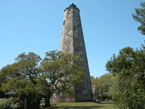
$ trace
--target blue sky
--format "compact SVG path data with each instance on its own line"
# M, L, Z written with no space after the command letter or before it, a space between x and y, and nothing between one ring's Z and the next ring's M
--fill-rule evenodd
M134 20L131 14L134 13L135 15L135 8L141 8L140 4L142 0L0 0L0 69L8 64L11 64L15 62L15 58L20 54L24 52L27 54L29 52L33 52L37 54L43 58L45 57L45 52L55 50L59 50L60 40L61 36L64 13L65 8L69 6L69 5L73 3L80 9L80 13L83 31L88 60L90 75L95 77L99 77L107 72L105 66L107 62L113 54L118 55L120 50L127 46L131 47L135 49L142 46L140 44L144 44L145 36L140 33L137 29L138 26L140 26L140 23Z

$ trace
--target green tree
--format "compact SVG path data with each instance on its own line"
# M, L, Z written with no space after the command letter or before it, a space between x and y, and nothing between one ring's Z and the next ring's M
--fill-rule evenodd
M107 74L107 73L103 75L98 79L98 81L96 85L96 92L97 90L99 97L100 95L102 99L105 99L106 97L107 94L108 96L109 87L110 87L112 83L111 78L112 80L112 75L111 74Z
M81 66L83 65L83 60L78 57L78 56L76 57L70 54L64 54L61 52L53 51L48 52L50 53L46 52L46 56L42 62L41 65L43 69L43 73L42 76L39 77L39 80L41 80L40 84L43 84L44 87L50 89L45 99L45 107L49 107L50 105L50 99L53 94L54 93L59 94L61 92L72 95L76 96L74 91L71 90L71 87L75 85L75 84L80 85L84 76L84 70ZM45 82L48 80L49 80L49 83ZM60 84L60 85L57 84L61 83Z
M40 95L39 85L37 85L38 83L37 76L38 78L41 73L41 69L38 64L41 60L40 56L37 55L31 52L27 55L24 53L20 54L15 60L17 61L11 65L8 65L2 68L1 71L3 73L3 77L5 77L7 81L7 82L2 83L2 87L3 91L9 91L14 89L18 90L16 92L19 96L20 98L29 97L29 96L33 97L32 102L34 101L36 102ZM36 109L37 108L40 106L40 103L33 103ZM30 106L32 105L28 105L28 108L32 107Z
M112 83L112 78L114 77L110 74L106 74L108 73L105 74L100 77L101 78L95 77L97 78L91 81L93 85L97 85L96 86L95 94L98 96L99 99L104 99L107 97L104 95L107 95L110 87L111 87Z
M100 82L98 77L96 77L95 80L91 80L92 85L96 85L95 94L96 97L98 98L100 94L98 90L100 89Z
M135 21L139 21L141 24L142 25L138 27L138 30L141 31L142 34L145 35L145 2L143 2L140 4L143 8L142 10L141 8L139 9L135 8L136 12L136 15L132 14L132 15L135 20Z
M92 76L90 76L90 79L92 80L96 79Z
M139 50L134 51L133 48L127 47L123 48L125 49L120 50L119 55L116 57L114 53L113 56L107 63L106 66L107 69L106 70L113 74L114 77L113 84L114 91L112 91L113 99L115 104L121 109L129 108L132 109L144 109L145 107L144 103L145 101L145 92L144 94L145 86L145 75L144 71L145 67L145 48L142 44L142 48Z
M16 92L19 96L21 98L29 97L30 96L32 98L28 98L33 102L32 104L34 105L29 105L28 108L34 107L37 108L40 106L40 99L41 97L45 97L45 106L48 107L50 106L50 98L55 91L57 94L61 92L75 95L74 91L69 90L72 85L77 84L79 85L80 81L81 82L84 75L84 70L81 66L83 61L78 57L73 56L70 54L64 54L61 52L53 51L48 52L50 53L46 52L46 56L43 60L37 55L31 52L27 55L24 53L20 54L15 60L17 61L11 65L8 65L2 68L0 73L6 81L2 83L2 87L3 91L9 91L13 89L14 89L18 90ZM58 82L59 83L63 84L60 86L58 86Z
M3 74L0 70L0 97L3 97L4 96L4 92L2 91L1 84L6 80L3 76Z

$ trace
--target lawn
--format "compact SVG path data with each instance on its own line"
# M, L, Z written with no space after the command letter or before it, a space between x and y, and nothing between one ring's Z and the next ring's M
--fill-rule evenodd
M51 102L51 106L56 107L52 109L118 109L116 108L115 107L114 105L113 102L102 102L98 103L92 102L65 102L61 103ZM43 100L40 107L42 107L40 109L51 109L49 108L42 108L43 105L44 105L44 100ZM0 102L0 106L3 101L4 103L6 99L1 99Z
M114 102L109 103L111 102L102 102L98 103L92 102L69 102L65 103L67 102L59 103L51 102L51 105L54 106L59 109L116 109L113 103ZM40 105L44 105L44 103L43 103ZM45 108L44 109L48 109L46 108ZM44 108L40 108L42 109Z

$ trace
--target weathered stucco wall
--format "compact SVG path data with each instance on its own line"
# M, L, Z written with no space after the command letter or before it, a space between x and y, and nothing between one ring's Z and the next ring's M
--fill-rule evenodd
M91 84L90 75L89 71L87 58L86 51L83 34L81 22L80 16L79 12L80 12L78 8L74 5L72 4L67 8L65 9L63 23L61 38L60 45L60 51L63 51L65 53L69 53L74 55L75 56L79 56L86 61L83 67L85 68L85 75L83 80L84 80L81 85L81 87L78 87L76 84L74 87L75 92L77 93L77 97L67 96L62 94L58 95L57 94L55 98L54 96L52 101L56 102L71 101L89 101L93 100L93 96Z

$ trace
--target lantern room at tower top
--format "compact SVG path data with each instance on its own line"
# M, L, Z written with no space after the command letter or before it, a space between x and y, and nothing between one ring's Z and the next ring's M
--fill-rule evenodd
M68 9L72 9L73 8L78 9L79 12L80 12L79 8L77 8L75 4L73 2L71 5L64 10L64 12Z

